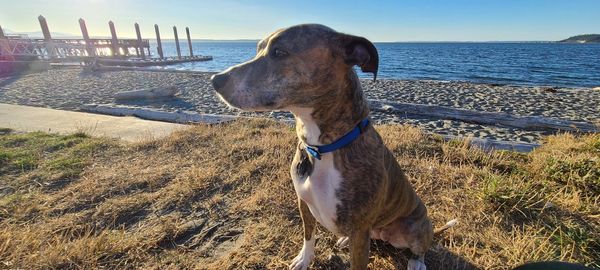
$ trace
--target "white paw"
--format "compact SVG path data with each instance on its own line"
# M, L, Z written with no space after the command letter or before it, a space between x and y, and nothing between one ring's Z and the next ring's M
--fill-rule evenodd
M347 237L340 237L337 241L335 245L336 247L341 248L345 248L349 247L349 238Z
M308 241L304 241L303 247L299 254L294 258L289 266L289 270L306 270L310 264L314 257L314 241L315 243L314 237L312 240Z
M410 270L426 270L426 265L420 260L414 259L410 259L408 262L407 269Z

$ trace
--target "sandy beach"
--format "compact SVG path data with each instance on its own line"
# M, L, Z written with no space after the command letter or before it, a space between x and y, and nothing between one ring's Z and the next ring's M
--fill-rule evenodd
M0 102L14 104L80 111L84 104L108 104L115 103L114 95L118 92L144 88L165 87L176 85L181 91L176 98L150 101L136 101L117 104L152 108L168 111L182 110L202 113L253 116L258 114L243 113L229 108L222 104L215 95L209 80L212 73L202 72L188 73L134 71L121 71L91 72L78 69L63 69L12 77L0 78ZM589 88L576 89L480 84L460 82L379 79L374 82L370 80L362 80L365 95L369 99L408 103L438 105L477 111L502 112L522 116L541 116L569 120L595 122L600 121L600 92ZM372 113L374 120L380 123L409 124L437 134L523 142L537 142L545 132L528 131L498 126L481 125L456 121L423 118L379 110ZM280 119L291 118L290 113L277 112L261 115Z

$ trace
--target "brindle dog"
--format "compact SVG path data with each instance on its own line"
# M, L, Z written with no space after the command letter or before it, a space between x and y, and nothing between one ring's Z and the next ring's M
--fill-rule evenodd
M425 270L424 255L431 245L433 234L432 226L425 207L391 153L385 146L377 131L369 124L360 136L348 145L333 152L323 154L319 161L305 151L305 145L321 145L330 144L351 130L364 119L369 117L369 108L353 66L359 65L363 72L372 72L376 78L378 66L378 54L374 45L365 38L339 33L323 25L307 24L278 30L259 42L255 58L213 76L212 82L220 98L233 107L249 111L285 110L294 113L299 141L291 169L291 175L298 198L298 204L304 227L304 243L300 252L290 265L290 269L306 269L314 256L314 234L317 221L330 231L340 236L339 245L349 244L352 269L365 269L368 264L369 243L371 238L384 240L396 247L409 248L415 256L409 260L408 270Z

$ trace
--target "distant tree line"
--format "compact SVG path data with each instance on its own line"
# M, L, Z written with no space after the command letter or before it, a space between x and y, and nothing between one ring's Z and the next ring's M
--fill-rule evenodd
M561 42L568 43L600 43L600 34L583 34L585 35L580 35L574 36L564 40L559 41Z

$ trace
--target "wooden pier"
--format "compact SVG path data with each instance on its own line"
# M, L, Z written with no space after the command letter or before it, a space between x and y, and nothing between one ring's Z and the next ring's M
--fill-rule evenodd
M0 25L0 74L4 66L12 66L16 63L38 62L59 63L79 63L112 66L158 66L189 62L213 60L211 56L194 55L188 26L186 28L187 42L189 49L189 56L182 56L176 27L173 27L177 52L177 56L165 57L158 25L154 25L156 36L157 46L156 50L157 54L153 54L149 40L142 38L139 24L135 22L136 39L121 39L117 37L116 27L112 21L108 22L111 38L90 38L85 21L79 18L79 24L83 38L53 38L46 19L40 15L38 19L44 38L30 38L24 35L11 35L5 34Z

